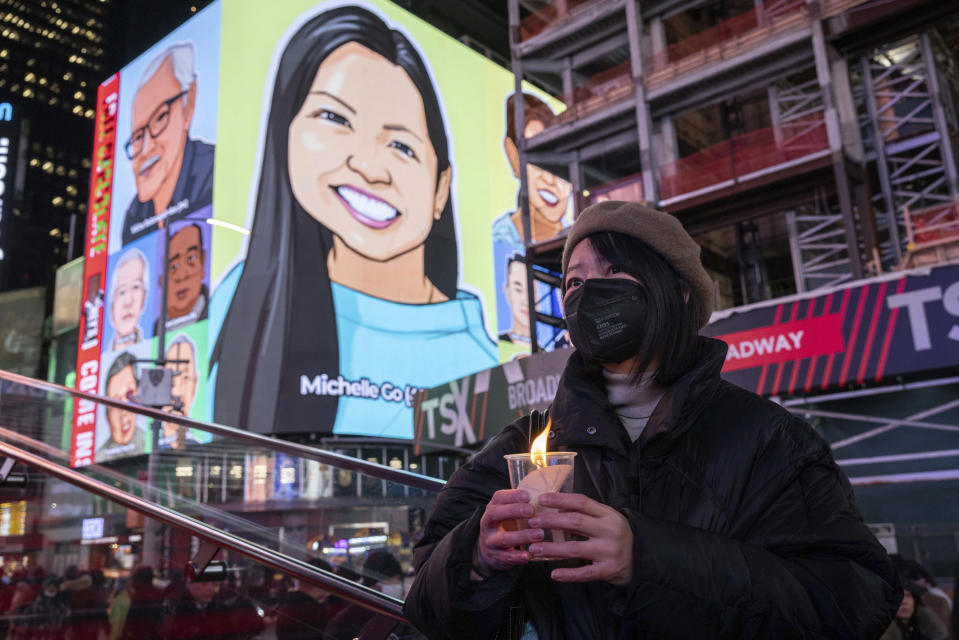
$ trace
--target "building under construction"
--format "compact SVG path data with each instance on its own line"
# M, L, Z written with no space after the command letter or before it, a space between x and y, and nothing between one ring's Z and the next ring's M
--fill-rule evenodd
M959 342L959 270L953 262L959 259L959 175L956 158L959 129L959 4L918 0L553 0L509 0L512 61L517 91L528 80L562 100L567 108L534 135L519 139L520 161L547 168L572 182L576 210L605 199L641 200L677 216L703 247L703 261L715 281L717 313L705 333L722 336L731 346L725 374L734 381L804 412L830 443L853 482L867 515L887 514L890 522L926 523L897 533L903 552L933 563L959 557L958 511L923 508L959 486L959 417L957 413ZM529 277L555 287L563 237L526 245ZM774 328L793 326L811 342L790 357L773 355ZM525 131L523 108L516 104L517 131ZM544 285L530 288L532 309ZM540 312L539 322L559 323Z

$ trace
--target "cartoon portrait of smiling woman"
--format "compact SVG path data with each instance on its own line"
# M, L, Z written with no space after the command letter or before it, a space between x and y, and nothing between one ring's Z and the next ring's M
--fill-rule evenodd
M214 420L259 431L328 431L369 435L412 436L412 392L497 364L496 349L485 328L482 300L460 287L451 148L440 100L428 69L413 42L365 7L343 6L308 17L282 47L269 99L251 230L245 260L222 279L213 299L232 293L211 359L215 380Z

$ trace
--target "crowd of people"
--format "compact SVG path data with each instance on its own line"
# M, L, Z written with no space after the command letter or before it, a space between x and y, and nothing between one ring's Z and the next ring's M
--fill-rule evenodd
M278 574L255 586L231 571L225 581L187 582L179 571L161 579L150 566L137 566L127 577L110 580L99 570L80 571L72 566L60 576L48 573L37 567L7 575L0 589L0 640L247 640L270 637L278 640L353 639L373 616L372 612L316 587ZM404 570L392 554L385 550L373 550L368 553L359 572L345 565L333 567L321 559L311 560L311 564L401 599Z
M904 587L903 599L892 623L880 640L954 640L959 629L959 610L955 609L952 598L945 591L938 587L935 580L927 570L917 562L894 553L891 557L903 581Z

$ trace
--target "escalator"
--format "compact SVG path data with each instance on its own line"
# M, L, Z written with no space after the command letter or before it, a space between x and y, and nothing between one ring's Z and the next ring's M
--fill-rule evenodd
M402 468L200 421L0 371L0 570L5 586L0 587L1 637L28 638L31 624L46 616L29 615L31 602L12 607L3 594L32 591L34 609L58 583L60 604L75 603L63 625L80 624L77 620L100 620L91 637L123 637L122 627L143 623L147 614L154 637L291 638L421 638L402 617L402 598L412 580L411 553L443 481ZM73 402L92 403L101 420L110 412L111 438L121 443L132 427L135 438L146 438L149 453L71 469L68 436ZM98 611L76 604L76 583L100 590ZM153 609L123 604L152 593ZM119 613L126 605L131 617L123 620Z

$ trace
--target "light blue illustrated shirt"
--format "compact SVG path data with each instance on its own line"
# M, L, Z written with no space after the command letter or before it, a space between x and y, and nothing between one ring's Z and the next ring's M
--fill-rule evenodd
M381 389L398 389L402 397L401 401L340 396L333 433L404 438L413 438L413 412L407 401L415 390L432 387L498 364L496 346L486 332L481 301L474 295L462 291L446 302L422 305L404 304L377 298L335 283L331 283L336 316L340 365L339 376L351 382L358 382L364 378ZM238 264L224 279L214 292L210 308L211 327L220 328L227 312L243 266ZM211 370L209 386L215 388L216 370ZM215 337L211 336L210 345L215 344ZM317 376L327 372L315 371Z
M333 283L332 290L337 319L338 340L340 352L340 375L349 380L357 381L364 377L378 385L388 384L403 391L403 402L341 397L333 432L403 438L413 436L413 413L406 401L416 389L432 387L497 364L497 349L484 328L481 303L475 295L461 291L447 302L419 305L391 302Z
M509 211L494 220L491 228L492 232L493 242L513 246L519 251L525 251L524 243L520 234L512 220L513 211Z

